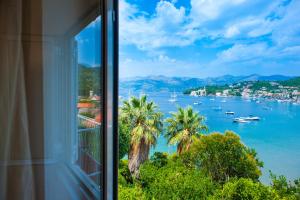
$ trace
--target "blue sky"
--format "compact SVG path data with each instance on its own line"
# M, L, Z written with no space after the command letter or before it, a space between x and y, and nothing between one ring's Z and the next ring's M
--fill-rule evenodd
M255 73L265 75L277 74L292 75L300 75L300 0L168 0L120 0L120 78L126 77L156 75L200 77L217 76L228 74L237 75L245 75Z
M86 65L92 67L96 67L100 65L101 58L100 57L100 45L99 45L101 41L101 19L99 16L97 19L92 22L79 33L76 35L75 40L77 41L78 51L78 63Z

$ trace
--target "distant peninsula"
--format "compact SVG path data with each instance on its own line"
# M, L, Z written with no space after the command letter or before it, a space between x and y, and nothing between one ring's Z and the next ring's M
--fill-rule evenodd
M196 96L217 96L224 97L237 96L241 96L244 98L264 98L287 102L300 103L300 77L295 77L297 78L292 78L287 80L279 81L256 80L252 81L244 81L236 83L231 84L217 85L208 85L195 88L191 88L184 91L183 93L187 95Z

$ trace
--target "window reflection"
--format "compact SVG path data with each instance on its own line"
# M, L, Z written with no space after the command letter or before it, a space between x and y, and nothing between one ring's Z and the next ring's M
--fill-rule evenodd
M98 18L83 29L75 38L77 46L77 96L77 142L76 146L77 154L76 163L86 175L98 185L100 185L101 171L101 134L102 112L101 108L102 100L102 87L101 80L102 68L100 64L100 38L101 20L99 16Z

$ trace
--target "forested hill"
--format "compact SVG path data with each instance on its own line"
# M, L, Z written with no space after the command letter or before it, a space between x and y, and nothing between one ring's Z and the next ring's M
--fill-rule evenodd
M290 80L280 81L280 82L282 85L287 86L296 87L300 87L300 77L295 77L297 78L288 79Z
M86 65L80 64L78 66L78 80L79 96L89 96L89 92L93 90L94 94L99 94L101 90L100 83L100 75L101 71L100 70L100 66L92 67Z

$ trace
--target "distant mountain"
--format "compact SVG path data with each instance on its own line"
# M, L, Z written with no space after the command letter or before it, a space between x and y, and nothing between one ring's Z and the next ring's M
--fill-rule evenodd
M220 85L231 84L246 81L285 81L290 79L294 77L279 75L265 76L261 76L257 74L254 74L246 76L238 76L226 75L218 77L210 77L202 79L198 78L180 77L155 76L138 77L128 78L121 79L119 86L121 91L144 92L155 92L170 91L181 92L187 89L209 85Z

